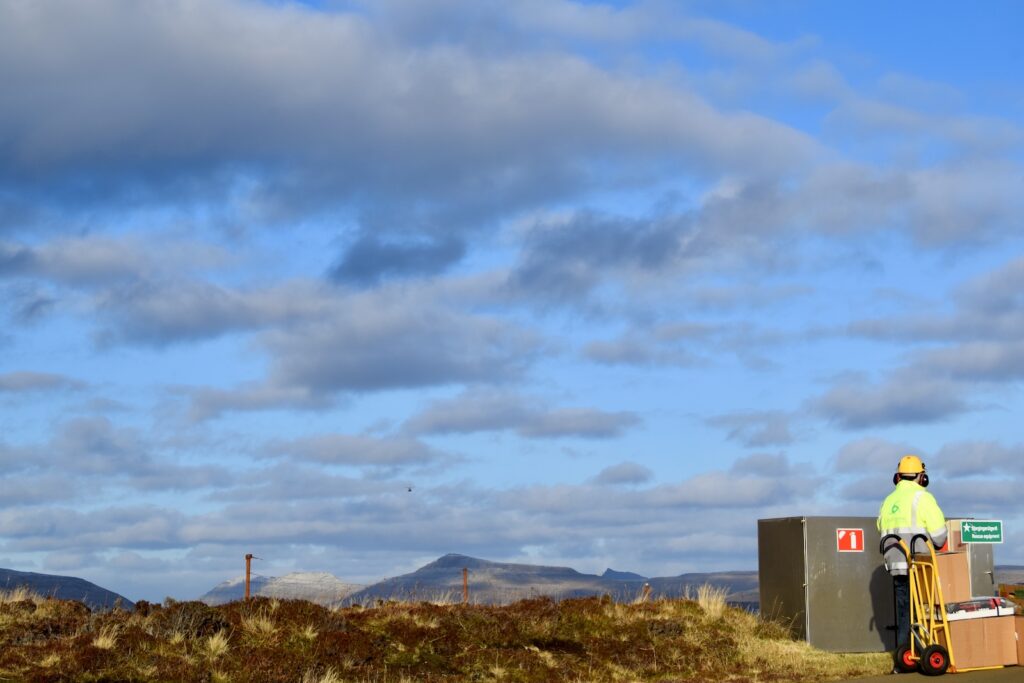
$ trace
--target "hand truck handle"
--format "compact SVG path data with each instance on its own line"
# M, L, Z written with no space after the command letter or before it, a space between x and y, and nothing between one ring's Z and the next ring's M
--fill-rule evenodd
M918 533L912 536L909 546L910 551L913 552L913 548L914 548L918 539L920 539L924 542L926 549L930 546L931 540L927 535Z
M906 556L909 562L909 549L898 534L887 534L880 539L879 552L884 555L890 548L897 548ZM887 545L886 542L892 538L895 542Z

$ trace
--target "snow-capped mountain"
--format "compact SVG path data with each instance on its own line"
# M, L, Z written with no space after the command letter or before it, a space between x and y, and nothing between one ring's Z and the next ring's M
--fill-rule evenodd
M295 572L279 577L252 576L250 580L251 595L284 599L302 599L325 605L336 602L361 589L362 585L343 582L332 574L325 572ZM221 583L198 599L210 605L221 604L244 598L244 575Z

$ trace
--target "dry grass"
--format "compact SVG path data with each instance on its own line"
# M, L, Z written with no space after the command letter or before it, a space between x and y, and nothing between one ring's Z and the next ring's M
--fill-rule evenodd
M278 630L273 621L267 614L257 614L241 618L241 624L242 630L249 635L257 642L262 643L269 643L275 638ZM270 611L276 611L276 606Z
M8 591L0 591L0 605L6 605L12 603L17 603L29 601L37 603L45 599L33 592L25 586L21 586Z
M203 648L203 653L209 660L214 660L223 655L229 650L229 635L222 630L208 637L205 642Z
M343 679L332 669L328 668L327 670L319 674L313 671L307 671L303 676L302 683L343 683Z
M61 661L61 656L56 653L50 653L41 660L40 661L40 666L47 668L51 668L55 667L59 665Z
M695 600L708 616L714 619L720 618L725 612L727 608L727 599L728 591L723 588L717 588L709 584L705 584L697 588Z
M120 631L120 627L116 626L105 626L101 629L99 634L93 639L92 643L94 647L105 650L112 649L117 643L118 636Z
M566 600L531 599L500 607L473 605L439 605L427 602L388 603L369 608L328 609L305 601L257 599L211 607L196 602L170 602L129 613L121 610L94 614L79 603L40 598L26 593L0 595L0 681L208 681L242 683L339 683L345 681L378 683L484 681L515 683L575 681L594 683L715 680L751 683L837 680L887 672L891 662L886 654L846 656L816 651L804 643L791 641L784 626L728 606L721 590L698 588L692 599L673 600L650 598L640 602L617 603L607 597Z

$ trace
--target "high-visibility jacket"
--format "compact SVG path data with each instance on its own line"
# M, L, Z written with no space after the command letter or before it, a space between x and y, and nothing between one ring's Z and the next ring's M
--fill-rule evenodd
M944 516L933 495L913 480L901 480L881 505L877 522L877 527L882 537L891 534L897 534L909 547L912 537L918 534L923 534L930 538L936 549L944 545L947 535ZM886 567L892 576L909 572L907 558L899 548L893 544L888 544L884 557ZM928 552L919 540L912 552Z

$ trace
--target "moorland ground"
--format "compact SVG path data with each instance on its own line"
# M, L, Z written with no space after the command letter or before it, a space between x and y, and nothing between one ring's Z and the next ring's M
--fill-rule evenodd
M211 607L199 602L138 603L135 609L94 612L78 602L50 599L19 590L0 594L0 680L36 683L122 681L239 683L442 682L469 681L522 682L730 681L741 682L830 681L883 673L892 666L886 654L841 655L819 651L792 639L784 625L727 605L723 594L707 587L689 599L640 600L624 604L600 597L559 601L537 598L500 606L396 602L333 609L302 600L255 599Z

